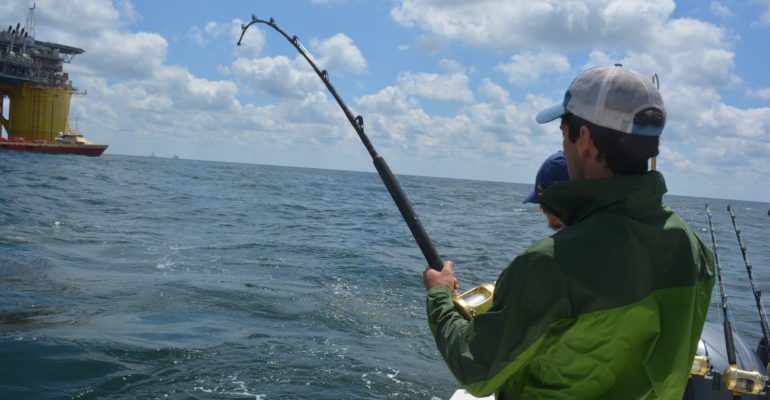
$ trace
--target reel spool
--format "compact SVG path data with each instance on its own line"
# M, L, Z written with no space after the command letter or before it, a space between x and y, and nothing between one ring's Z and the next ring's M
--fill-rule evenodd
M712 368L710 360L707 356L696 355L694 358L693 364L691 368L691 375L701 376L705 376L710 373Z
M494 283L484 283L473 288L459 295L453 295L453 302L456 310L467 320L472 320L476 316L485 312L491 307L494 290Z
M756 371L747 371L741 370L734 366L728 366L723 373L723 379L726 388L734 393L755 394L761 393L765 387L765 384L768 378Z

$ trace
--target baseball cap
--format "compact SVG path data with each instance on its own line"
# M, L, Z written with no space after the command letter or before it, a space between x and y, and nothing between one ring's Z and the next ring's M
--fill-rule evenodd
M536 121L541 124L549 122L570 113L596 125L626 133L647 136L660 136L664 127L640 126L634 124L634 118L637 113L649 108L659 109L665 116L665 108L661 95L653 82L640 74L618 65L590 69L578 76L571 84L566 92L562 103L557 104L542 111L536 116Z
M525 197L522 203L539 203L539 198L538 193L543 190L548 188L553 182L565 181L569 180L568 170L566 160L561 150L548 157L542 164L536 175L535 185L534 190Z

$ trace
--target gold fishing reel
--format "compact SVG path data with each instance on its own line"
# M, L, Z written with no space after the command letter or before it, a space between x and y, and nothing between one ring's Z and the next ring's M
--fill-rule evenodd
M467 320L471 320L476 317L476 316L485 312L491 307L494 290L494 283L484 283L473 288L461 294L455 294L452 299L456 310L459 313Z
M767 377L756 371L746 371L738 369L735 365L726 368L723 374L723 378L726 388L734 393L754 394L758 394L762 392L768 379Z
M691 368L691 375L700 376L705 376L711 372L712 368L710 360L707 356L696 355L694 358L693 364Z

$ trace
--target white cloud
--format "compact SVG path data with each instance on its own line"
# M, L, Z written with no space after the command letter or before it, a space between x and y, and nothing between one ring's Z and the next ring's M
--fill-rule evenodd
M116 77L124 79L143 79L151 77L158 68L165 60L168 43L163 37L157 34L144 32L128 33L113 31L101 31L98 37L83 39L82 43L87 50L79 59L78 65L87 69L90 74Z
M134 21L141 20L142 16L136 11L131 1L129 0L121 0L118 4L120 10L120 14L127 18L130 21Z
M469 80L462 65L455 61L441 58L438 65L450 72L446 74L403 72L398 75L396 85L383 88L379 92L363 96L357 100L357 104L365 110L388 115L407 112L420 106L417 98L451 102L460 102L467 103L473 101L473 94L469 87Z
M698 125L707 131L718 132L721 137L732 137L739 138L760 143L770 143L770 107L743 109L721 103L718 103L708 110L711 114L701 115L701 120Z
M50 30L56 32L62 32L76 36L89 35L96 35L105 30L113 30L120 27L123 23L121 16L127 21L131 21L138 18L138 14L133 9L132 3L124 1L120 3L121 9L116 8L111 0L45 0L36 2L35 14L38 33L44 33ZM26 2L20 1L21 5L25 6ZM129 14L121 15L121 11Z
M443 69L449 72L467 72L464 66L455 60L443 58L439 60L439 66Z
M700 166L719 164L735 166L735 171L723 170L719 171L727 176L732 173L743 173L737 170L749 160L757 159L762 160L770 167L770 107L750 108L744 109L722 103L722 99L713 89L707 90L700 88L681 86L671 84L663 93L669 117L669 121L664 131L663 139L673 150L694 149L697 157L690 160Z
M665 29L656 34L655 41L651 43L648 49L643 51L630 51L624 54L610 53L600 50L591 51L587 62L583 68L620 63L626 67L636 70L647 76L658 74L663 90L675 86L685 88L699 94L700 98L718 102L718 96L710 96L714 88L734 86L742 81L734 72L734 53L724 38L724 32L715 26L695 20L683 19L671 21L665 25ZM666 100L673 96L665 96Z
M762 10L762 11L757 22L761 25L770 26L770 0L752 0L752 2L758 5Z
M235 98L237 91L236 85L230 81L214 81L196 77L183 68L175 66L165 66L160 68L153 81L145 86L150 89L156 89L155 94L169 94L173 96L174 105L184 110L219 111L235 111L241 106Z
M498 85L494 83L489 79L485 78L482 82L480 88L480 92L492 100L497 103L504 104L509 102L510 98L509 93L505 89Z
M770 88L759 88L755 89L748 89L746 93L748 97L756 98L766 100L770 100Z
M657 158L658 165L667 170L676 169L677 172L686 173L697 173L702 170L699 169L695 162L683 154L666 146L661 144L659 151L659 155Z
M724 29L698 20L683 18L670 18L675 6L672 0L645 1L639 0L603 0L587 2L552 0L540 2L517 1L497 2L493 5L473 2L442 2L438 0L404 0L390 11L394 19L405 26L419 28L443 38L496 49L522 48L523 52L514 56L501 70L507 72L511 83L518 84L540 78L544 63L555 60L556 71L567 71L569 65L564 52L590 48L595 56L615 51L623 51L624 64L650 74L656 72L668 79L703 86L739 84L740 80L734 73L734 55Z
M534 53L529 51L525 51L518 54L513 55L508 63L498 65L496 69L504 73L507 77L510 83L516 85L524 85L538 82L542 76L556 74L564 74L570 70L570 64L566 56L562 55L542 52Z
M479 163L486 165L495 164L501 172L516 164L516 170L534 174L530 167L538 165L546 155L550 154L560 146L561 138L554 129L536 124L533 116L540 109L550 104L550 100L543 97L528 95L523 102L511 102L507 90L487 79L483 79L479 91L492 102L463 105L455 113L445 116L432 115L423 109L418 99L438 97L433 91L438 88L446 92L457 92L445 83L452 74L447 75L416 73L405 73L400 75L395 86L388 86L374 94L365 96L357 100L357 104L365 114L368 131L387 137L387 141L377 141L385 148L394 146L399 149L398 154L425 159L439 159L450 157L457 163L472 165ZM439 63L445 68L456 71L464 69L460 64L447 60Z
M710 9L713 14L721 18L725 19L730 18L734 16L733 12L726 6L722 4L717 1L712 1L710 5Z
M228 24L224 24L213 21L207 22L202 28L198 26L194 26L188 29L187 36L195 43L200 46L206 46L209 42L209 38L218 38L230 30L234 26L238 28L238 35L240 35L240 25L235 20ZM261 44L260 38L259 36L256 40ZM237 40L239 36L233 39Z
M439 0L404 0L391 10L391 16L398 22L407 27L419 27L432 34L453 40L500 49L541 47L560 49L581 47L585 48L611 46L635 48L643 44L659 27L662 21L669 17L675 8L673 1L669 0L644 1L640 0L602 0L590 2L551 0L535 2L520 0L501 2L447 2Z
M236 44L241 37L243 21L237 18L227 22L222 23L214 21L208 21L204 26L193 26L189 28L186 34L194 43L200 46L207 46L212 39L215 40L219 39L226 35L227 45ZM241 45L236 47L234 54L238 57L250 57L254 58L259 56L266 42L266 38L264 32L259 24L254 24L248 30L241 41Z
M305 60L298 56L292 60L284 56L252 58L237 58L228 69L239 81L270 95L279 98L304 98L307 92L321 90L321 82Z
M408 97L406 93L398 87L392 86L388 86L374 94L366 95L357 100L357 104L365 111L369 111L386 115L398 114L406 112L417 105L417 101Z
M622 58L623 57L612 54L608 54L603 51L599 50L592 50L589 54L587 63L582 66L583 71L584 70L597 66L612 65L619 63Z
M187 32L187 36L195 43L200 46L205 46L208 42L207 37L206 39L204 30L197 26L192 26L194 27L189 28Z
M669 119L661 140L667 145L668 154L661 149L661 161L658 166L665 171L670 169L676 174L692 173L696 165L699 178L721 183L725 191L747 196L752 189L736 182L760 182L767 179L758 171L766 171L770 166L770 107L742 109L725 104L715 90L671 83L665 86L663 93L669 115ZM682 181L686 188L689 184L690 190L705 190Z
M724 30L708 23L689 19L676 19L670 21L665 25L664 29L657 33L654 41L645 53L657 63L658 74L665 74L661 71L670 71L666 74L671 79L686 84L709 87L729 85L739 83L740 79L734 74L734 54L726 40ZM632 52L632 58L641 58L642 52Z
M319 61L321 68L326 69L332 73L342 73L346 72L361 73L366 69L367 63L360 51L355 45L351 38L341 33L338 33L331 37L321 41L316 40L312 41L313 47L319 52Z
M400 74L397 79L397 84L406 94L414 95L433 100L447 101L470 102L474 101L473 94L468 86L469 82L468 76L462 72L455 72L447 74L421 73L404 72Z
M234 20L228 27L228 24L222 24L212 21L206 23L203 29L206 33L216 38L221 36L223 33L227 32L228 28L235 26L241 26Z
M417 40L417 47L423 51L432 54L436 54L440 53L444 51L449 47L450 43L448 39L442 36L438 35L421 35Z
M495 165L498 172L509 169L524 172L528 178L545 156L560 148L561 136L551 127L536 124L533 117L537 111L550 104L551 100L537 96L529 95L521 102L512 102L506 90L487 79L482 80L480 90L491 102L464 105L454 113L446 116L430 115L409 92L410 85L403 85L407 80L399 79L396 86L389 86L372 95L365 96L356 103L364 110L369 130L387 138L383 143L384 147L395 146L399 149L398 153L410 157L435 160L450 157L457 163L471 165ZM413 73L408 76L419 76Z

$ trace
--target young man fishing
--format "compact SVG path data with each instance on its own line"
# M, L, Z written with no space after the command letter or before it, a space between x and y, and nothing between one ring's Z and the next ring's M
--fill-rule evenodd
M666 189L662 174L647 169L648 160L658 154L658 146L666 116L663 101L656 87L642 75L619 66L590 69L573 80L562 103L540 112L536 119L541 124L561 118L564 152L571 181L558 182L543 191L540 201L542 208L558 217L566 227L547 238L535 242L506 267L497 280L491 309L468 322L454 310L451 289L457 286L451 262L446 262L441 273L428 267L424 273L429 324L439 350L452 372L466 390L477 397L495 394L498 399L623 399L682 398L706 315L714 281L712 253L679 217L661 203Z

